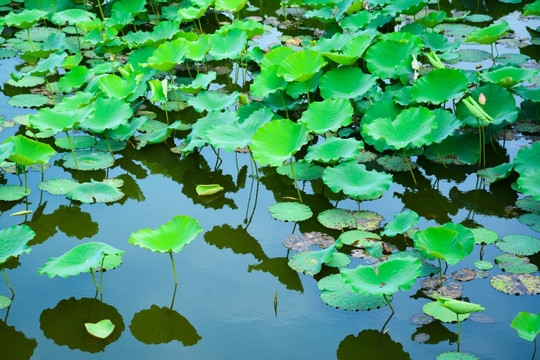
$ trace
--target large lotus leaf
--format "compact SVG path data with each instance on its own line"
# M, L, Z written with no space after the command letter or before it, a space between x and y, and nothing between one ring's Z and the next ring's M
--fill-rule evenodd
M63 137L59 137L55 139L55 145L59 148L65 150L71 150L71 148L76 149L87 149L93 147L96 143L96 139L93 137L85 135L77 136L69 137L65 136ZM70 144L71 141L71 146Z
M118 189L118 187L106 182L97 182L92 179L90 183L83 183L76 186L66 193L66 197L69 199L79 201L83 203L106 203L118 201L124 196L124 193Z
M270 206L268 209L273 218L277 220L286 221L290 221L297 222L307 220L313 216L311 209L307 205L295 202L284 202L280 203L276 203Z
M344 310L365 311L380 308L387 304L383 296L370 294L366 295L353 290L352 285L346 283L344 279L338 274L333 274L318 281L317 285L321 293L321 297L322 301L331 306ZM391 301L391 296L386 297Z
M405 109L399 114L395 120L388 118L380 118L368 123L364 124L362 130L363 134L368 133L373 139L381 139L385 141L387 145L397 150L410 146L419 147L429 144L431 140L431 132L437 125L434 113L425 107Z
M312 276L320 272L323 264L327 264L328 266L339 267L348 265L351 260L347 255L337 252L335 244L326 249L317 251L306 251L295 254L289 261L288 264L291 268L299 272Z
M349 101L345 99L327 99L321 102L314 102L310 104L307 110L303 112L300 122L304 123L308 128L310 132L322 134L328 131L336 131L342 127L347 126L352 123L352 117L354 110Z
M533 69L529 69L518 67L504 67L492 71L484 72L480 73L480 77L486 82L490 82L503 87L508 88L512 87L518 83L525 81L529 81L538 74L538 70Z
M234 105L240 95L236 91L229 95L223 94L217 91L202 91L195 97L189 98L188 103L189 105L194 107L197 112L201 113L204 111L214 111L221 110Z
M405 41L383 40L371 46L367 51L365 55L365 59L367 63L368 70L375 75L381 78L399 79L404 83L408 82L409 74L413 73L412 67L413 55L419 54L420 46L415 42Z
M512 173L513 167L513 163L504 163L494 167L482 169L477 172L477 175L484 180L485 183L490 184L508 178Z
M90 272L101 266L102 262L107 255L121 255L125 252L115 248L107 244L99 242L91 242L76 246L61 256L56 258L51 258L38 271L41 275L46 274L51 278L55 276L60 276L64 278L73 275L75 276L81 273L85 273Z
M462 315L485 310L486 309L477 304L458 300L441 297L437 298L437 300L442 306L452 311L453 313Z
M4 16L1 23L7 26L14 26L21 29L27 29L31 27L40 20L46 17L47 13L43 11L36 9L30 10L26 9L22 11L17 13L11 12L7 15Z
M370 231L378 228L383 219L384 218L375 212L367 211L352 211L344 209L328 209L318 214L317 219L322 225L328 228L340 230L348 228L354 228L365 231Z
M247 43L247 33L240 29L230 29L225 36L217 33L210 36L211 51L208 53L216 59L214 60L230 59L234 60L237 59L245 48Z
M360 35L350 40L337 52L331 51L333 52L323 52L323 55L327 58L339 64L346 65L351 65L360 58L368 47L370 46L373 39L373 35Z
M145 11L146 0L121 0L114 3L113 2L112 11L115 12L121 12L130 13L135 15Z
M445 307L443 307L441 303L437 301L432 302L428 303L423 306L423 312L428 315L442 322L450 323L453 322L457 322L457 316L459 316L459 320L462 321L469 318L470 314L459 314L457 315L449 309Z
M267 123L260 127L253 136L250 148L253 153L254 158L262 165L278 166L283 164L283 162L292 157L307 141L307 130L305 126L301 124L297 124L289 120L275 120Z
M538 267L534 264L530 263L529 258L525 257L521 257L508 254L503 254L493 258L502 271L512 274L531 274L538 271Z
M114 74L109 74L99 78L98 83L99 88L108 96L112 98L125 98L132 94L135 90L136 84L133 77L127 78L129 79L124 79Z
M49 159L57 154L55 150L50 145L29 139L21 135L16 135L5 140L4 143L11 142L14 144L11 155L10 154L9 159L18 164L24 166L29 166L35 164L46 164L49 160Z
M31 249L27 244L30 240L34 238L36 234L28 225L15 225L10 228L5 228L0 231L0 265L6 262L9 258L18 256L24 253L29 253Z
M381 152L386 150L390 150L391 148L384 139L376 139L371 136L369 131L364 127L369 124L374 122L381 118L389 118L393 119L397 117L403 109L391 100L384 100L376 102L369 107L362 119L361 124L363 138L366 143L373 146L377 150Z
M78 125L83 129L90 130L96 133L101 133L108 129L114 130L115 129L122 125L126 125L133 114L131 107L124 100L117 98L107 98L99 97L94 104L94 112L82 122Z
M51 21L56 24L63 25L67 23L74 25L81 22L88 22L94 19L96 15L92 13L83 10L77 9L68 9L61 11L57 12L52 16Z
M283 90L287 87L287 83L283 77L277 76L278 66L274 65L261 72L253 81L250 88L251 92L253 96L258 98L262 98L279 90Z
M517 330L519 336L524 339L528 341L535 341L536 336L540 333L540 313L535 314L526 312L521 312L516 315L510 326Z
M538 170L538 164L540 160L540 142L535 142L527 147L520 149L513 160L514 168L519 174L524 174L530 171Z
M390 295L400 290L408 291L420 275L422 266L420 260L413 258L407 257L405 258L388 260L373 267L360 265L354 269L341 269L341 275L345 280L346 283L350 283L354 290L364 294L383 295Z
M31 126L40 130L41 131L52 130L56 133L69 130L75 126L87 116L91 110L87 107L82 108L74 111L60 111L53 108L45 108L41 109L35 114L31 114L29 118L29 122Z
M178 89L186 93L193 94L198 94L202 89L207 89L210 84L216 79L217 73L213 71L209 71L208 74L199 73L192 82L188 84L182 84L178 85Z
M535 214L540 214L540 201L535 201L530 195L526 197L516 201L516 206L522 210L528 212L537 213Z
M239 11L246 5L247 1L248 0L215 0L215 7L217 11L229 11L234 13Z
M20 79L14 80L16 79L11 78L6 81L6 83L12 86L19 87L34 87L42 84L46 82L43 78L29 75L27 75Z
M465 42L474 42L482 44L492 44L503 35L507 33L510 29L509 25L505 20L497 24L493 24L487 27L482 28L475 30L468 35Z
M130 325L130 329L133 336L138 340L146 344L160 344L169 343L174 340L181 342L185 346L190 346L194 345L201 339L196 330L185 317L168 307L159 307L153 304L150 309L143 310L135 314Z
M36 107L37 108L49 103L50 99L47 96L38 94L22 94L18 95L14 95L8 100L8 104L13 107L26 108Z
M54 195L64 195L74 188L80 184L75 181L67 179L55 179L48 180L42 182L38 185L38 189L46 191Z
M14 201L19 200L31 194L30 188L25 188L24 186L14 185L2 185L0 188L0 201Z
M529 4L524 7L523 15L526 16L534 15L539 16L540 16L540 3L539 1L535 1L535 2Z
M498 239L498 234L493 231L487 229L481 228L478 228L474 229L470 229L473 234L475 244L481 245L482 244L491 244L495 243Z
M164 253L179 252L183 247L196 238L199 233L203 231L196 220L190 217L181 215L175 217L164 225L159 226L156 230L146 229L142 229L130 235L129 243L130 243L155 252Z
M91 72L87 67L83 66L76 66L59 79L57 86L60 91L67 93L79 88L86 82Z
M64 52L60 54L54 53L50 54L48 58L42 59L37 64L33 69L29 71L29 75L38 76L44 76L51 72L55 72L57 67L62 67L64 62L68 55Z
M294 52L285 58L278 67L277 75L284 78L288 82L296 81L301 82L306 82L318 73L320 69L326 65L326 63L320 53L313 50L305 50Z
M321 78L319 86L322 98L336 98L353 99L365 95L376 83L376 76L365 74L358 68L348 67L339 67L331 70L325 73Z
M111 154L98 151L87 150L75 151L77 164L74 159L73 153L65 153L62 158L64 161L63 166L70 169L77 169L83 171L89 171L110 168L114 163L114 159Z
M172 70L175 66L183 62L185 55L189 49L189 43L184 39L178 39L169 42L165 42L159 46L154 52L151 57L149 57L145 66L147 66L160 71L168 71Z
M212 128L217 126L218 122L222 126L229 124L238 120L238 116L236 112L228 111L223 112L215 111L210 111L208 115L200 119L193 125L191 133L186 138L187 145L183 150L183 152L190 152L197 147L201 147L207 144L207 140L206 133Z
M402 234L406 232L415 226L419 221L419 216L414 210L408 210L394 216L393 220L386 225L383 232L381 232L381 235L392 237L398 234Z
M458 231L453 230L445 227L431 227L422 231L416 232L414 236L415 240L415 247L425 252L429 256L444 260L451 265L455 265L460 260L464 259L468 254L462 244L458 240Z
M308 152L305 157L305 161L317 161L325 163L335 163L341 160L351 160L360 155L359 149L363 149L363 143L353 138L345 139L337 137L329 137L324 142L308 147Z
M505 235L502 239L494 244L502 251L513 254L518 255L533 255L540 251L540 239L531 236L525 235L512 234L510 235Z
M490 280L490 283L495 289L508 294L517 295L535 295L540 293L540 277L530 274L502 274L493 276Z
M388 190L392 182L392 175L383 172L371 171L366 170L365 164L358 164L355 160L341 163L335 167L330 167L326 168L323 174L323 181L333 192L337 193L341 191L346 195L357 200L373 200L382 196L383 192Z
M271 50L265 54L262 61L260 65L263 72L270 68L274 66L279 66L285 58L294 53L294 50L286 46L281 47L277 47Z
M429 159L436 162L439 162L441 157L445 164L465 165L469 164L473 164L478 162L479 155L478 136L472 133L465 132L467 133L461 133L450 136L439 144L434 144L426 149L424 155Z
M414 82L412 89L412 100L418 102L428 102L436 105L459 98L467 91L468 85L468 81L463 71L454 69L440 68L442 69L434 69L425 76Z
M515 99L510 92L494 84L487 84L487 85L474 89L471 93L472 98L477 100L482 92L486 98L486 103L481 108L494 120L489 123L496 125L506 123L513 123L518 117ZM461 100L456 109L456 114L463 122L472 127L478 127L477 119L474 117Z
M280 166L276 169L279 174L288 176L291 180L295 178L299 181L307 181L316 180L321 178L324 170L324 168L309 162L294 162L292 170L290 163L286 163ZM291 172L294 170L295 177Z

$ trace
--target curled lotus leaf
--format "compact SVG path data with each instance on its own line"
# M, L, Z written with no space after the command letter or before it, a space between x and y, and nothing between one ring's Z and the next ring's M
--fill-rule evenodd
M320 69L326 65L326 63L319 52L312 50L304 50L291 53L285 58L283 60L279 66L277 73L277 75L284 78L288 82L296 81L299 82L306 82L318 73Z
M470 230L460 225L447 224L447 226L431 227L415 233L414 238L415 247L424 252L428 258L435 258L443 260L451 265L455 265L459 260L463 260L466 256L472 252L474 242L474 238Z
M3 295L0 295L0 310L1 310L10 306L11 302L11 299Z
M358 68L348 67L339 67L331 70L324 74L321 78L319 87L323 98L333 98L354 99L365 95L376 83L376 76L365 74Z
M376 43L369 48L364 56L367 63L367 67L370 72L380 78L400 79L404 83L408 81L409 75L413 73L412 65L413 55L419 54L420 46L418 43L409 41L396 41L391 39L387 39ZM392 53L392 57L387 55Z
M519 295L535 295L540 293L540 277L530 274L502 274L493 276L490 280L490 283L495 289L508 294Z
M508 88L512 87L517 84L524 81L530 81L532 77L538 75L538 70L533 69L529 69L518 67L504 67L494 70L480 73L480 77L486 82L490 82L503 87Z
M14 145L9 159L18 164L24 166L28 166L36 164L46 164L49 160L49 159L57 154L55 150L48 144L27 138L21 135L16 135L5 140L4 143L10 142Z
M26 244L35 237L35 233L29 226L22 224L24 225L15 225L11 227L0 230L0 265L4 264L9 258L16 257L24 253L30 253L31 248Z
M305 124L308 127L309 131L318 134L322 134L328 131L337 131L342 127L350 125L352 121L352 117L354 110L349 101L344 99L327 99L321 102L315 102L311 103L306 111L302 115L300 122Z
M77 169L77 165L79 170L84 171L89 171L109 168L114 164L114 160L113 156L108 153L98 151L87 150L75 151L77 163L75 163L75 159L72 153L65 153L63 156L64 163L64 167L71 169Z
M247 36L246 32L240 29L231 29L224 35L218 33L214 34L210 37L211 50L209 51L209 55L213 56L216 60L229 59L233 60L238 58L245 47L247 43Z
M452 311L453 313L461 315L468 314L485 310L486 309L477 304L458 300L441 297L440 296L437 300L442 306Z
M414 82L412 89L412 100L418 102L428 102L436 105L459 98L467 91L468 85L468 81L466 76L463 71L452 69L442 68L432 70L430 73Z
M416 226L419 221L419 215L414 211L410 209L394 216L393 220L387 224L386 224L383 232L381 232L381 235L392 237L398 234L402 234L406 232L415 226Z
M196 97L192 97L188 99L188 104L194 108L197 112L201 113L207 110L207 112L221 110L233 106L239 98L239 94L235 92L229 95L223 94L217 91L201 91Z
M247 1L248 0L215 0L215 7L217 11L225 11L223 10L229 11L235 13L239 11L246 5Z
M528 341L535 341L536 336L540 333L540 313L535 314L526 312L519 312L514 318L510 326L517 330L519 336L524 339Z
M498 234L493 231L483 228L476 228L474 229L470 229L473 234L475 244L479 245L486 244L493 244L499 239Z
M505 179L509 177L512 173L513 167L513 163L503 163L503 164L490 168L481 169L477 172L478 176L482 178L487 184L491 184L497 181Z
M303 204L296 202L282 202L280 203L276 203L270 206L268 209L273 218L277 220L297 222L307 220L313 216L312 212L308 205Z
M518 255L533 255L540 251L540 239L530 236L526 235L514 234L505 235L505 236L494 244L502 251L513 254Z
M83 203L108 203L120 200L124 195L124 193L118 189L118 187L107 182L97 182L92 179L90 183L83 183L76 186L66 193L66 197L69 199L79 201Z
M360 247L359 245L363 242L367 241L371 242L382 239L378 234L372 232L359 230L352 230L344 232L340 235L339 239L343 244L348 245Z
M99 97L94 104L94 112L78 125L83 129L90 130L97 133L101 133L108 129L113 130L122 125L126 125L133 114L130 105L123 100L118 98L107 98Z
M147 59L147 63L143 65L161 71L170 71L177 65L183 62L185 54L189 51L189 43L184 39L177 39L172 41L163 43L157 47L152 56Z
M445 307L443 307L441 303L436 301L425 304L423 307L423 312L427 315L431 316L439 321L449 323L453 322L457 322L456 314L449 309ZM471 314L459 314L459 320L462 321L468 318Z
M353 138L345 139L334 137L329 137L324 142L308 147L308 152L304 159L307 161L317 161L325 163L335 163L341 160L351 160L360 155L359 149L363 148L363 143Z
M467 37L466 42L474 42L488 45L493 43L503 35L507 33L510 29L509 25L506 21L502 21L502 22L488 26L489 27L480 28L471 32Z
M288 264L291 268L295 270L311 276L320 272L323 264L334 267L347 266L352 260L345 254L338 252L336 248L336 242L332 245L325 249L317 251L306 251L298 253L291 257Z
M517 179L516 183L518 191L519 191L526 195L531 196L535 201L540 201L540 169L531 170L526 172L525 174L521 174L519 178Z
M115 326L109 319L105 319L95 323L89 323L89 322L84 324L86 329L88 333L95 337L102 339L106 338L113 333Z
M27 9L16 13L11 11L8 15L4 16L1 22L3 25L10 26L14 26L21 29L28 29L40 20L46 17L47 13L43 11L36 9Z

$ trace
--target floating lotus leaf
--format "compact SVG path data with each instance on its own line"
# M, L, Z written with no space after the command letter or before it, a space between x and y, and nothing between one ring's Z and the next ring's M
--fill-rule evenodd
M182 84L178 85L178 89L186 93L193 94L198 94L202 89L207 89L211 82L216 79L217 73L213 71L211 71L206 74L201 73L197 75L193 81L189 84Z
M411 64L413 60L413 55L419 54L420 46L416 42L408 41L395 41L390 39L381 41L371 46L367 51L365 55L365 59L367 63L367 67L370 72L380 78L400 79L402 83L407 83L409 75L413 73ZM387 55L392 53L392 57Z
M4 143L8 142L12 142L14 145L9 159L18 164L24 166L29 166L35 164L46 164L49 160L49 159L57 154L55 150L50 145L29 139L21 135L16 135L5 140Z
M506 235L500 240L495 244L500 250L509 253L517 255L533 255L540 251L540 239L531 236L523 235L514 234L510 235Z
M346 254L340 253L336 250L336 242L334 244L326 249L317 251L306 251L298 253L291 257L288 264L291 268L299 272L312 276L320 272L323 264L333 267L339 267L346 266L352 261Z
M506 90L505 89L493 84L487 84L487 85L474 89L471 93L472 99L478 99L482 92L486 98L486 103L481 108L494 120L490 123L494 125L504 123L512 123L517 119L518 115L515 100L511 93ZM456 109L456 115L469 126L477 128L478 126L477 120L466 107L461 100Z
M14 57L18 55L19 54L18 51L15 50L2 48L1 50L0 48L0 59L9 59Z
M514 168L519 174L524 174L529 171L533 171L537 169L538 160L540 159L540 142L535 142L527 147L520 149L513 160ZM534 200L540 201L536 199Z
M376 83L376 77L371 75L365 74L358 68L348 67L341 67L330 70L321 77L320 84L321 96L326 99L329 98L334 98L353 99L365 95Z
M329 235L324 233L318 232L311 232L307 233L303 233L302 235L296 235L294 234L287 236L283 242L283 245L289 249L301 252L309 250L312 247L316 246L320 248L326 248L334 243L335 239Z
M421 274L421 264L420 260L412 258L404 258L402 259L396 259L388 260L373 267L360 265L354 269L341 269L341 275L345 280L346 283L350 283L355 291L365 294L382 295L390 295L400 290L408 291Z
M31 194L31 190L23 186L15 185L4 185L0 187L0 200L7 201L14 201L19 200Z
M430 161L440 162L439 156L443 160L445 164L462 165L473 164L478 162L479 155L478 136L472 133L461 133L449 137L439 144L434 144L427 148L424 154Z
M90 183L83 183L76 186L66 193L68 199L79 201L83 203L106 203L118 201L124 196L124 193L118 189L118 187L105 182L99 182L92 180Z
M374 240L379 240L382 238L378 234L367 231L352 230L342 233L339 238L339 239L343 244L348 245L359 247L365 247L361 245L364 243L369 242L370 244L374 242Z
M526 312L519 312L514 318L510 326L517 330L519 336L524 339L528 341L535 341L536 336L540 333L540 313L534 314Z
M69 141L70 139L73 149L87 149L93 147L97 141L92 137L84 135L81 136L74 136L69 138L65 137L60 137L55 139L55 145L60 148L64 150L69 150L71 149Z
M519 222L528 226L532 229L537 232L540 232L540 214L522 214L518 219Z
M407 159L401 155L396 155L392 156L388 155L383 155L385 156L377 158L377 163L383 167L385 171L394 172L400 172L409 171L409 164L413 170L414 169L417 168L417 164L413 163L407 164Z
M386 224L383 232L381 232L381 235L392 237L398 234L402 234L406 232L418 224L419 220L419 216L414 210L408 210L395 215L392 221Z
M503 87L508 88L512 87L517 84L524 81L530 81L532 77L537 75L539 71L532 69L528 69L517 67L504 67L494 70L480 73L480 76L484 81L493 83Z
M9 85L17 87L34 87L42 84L46 82L43 78L29 75L28 75L20 79L16 80L15 81L12 77L6 81Z
M434 69L425 76L414 82L411 95L413 101L422 102L428 102L436 105L459 98L468 90L468 81L463 71L452 69L443 68L441 69Z
M300 121L306 125L310 131L318 134L322 134L328 131L336 131L342 127L347 126L352 123L353 108L349 101L342 99L328 99L321 102L315 102L311 103L306 111L302 115Z
M451 278L457 281L464 282L470 281L476 278L476 272L473 270L466 268L460 270L452 272L451 274Z
M479 270L490 270L494 267L493 264L488 261L480 260L478 260L473 262L474 267Z
M201 196L212 195L220 192L224 190L225 189L221 186L217 184L210 184L208 185L197 185L196 188L197 195Z
M38 185L38 189L46 191L54 195L64 195L74 188L80 184L75 181L67 179L55 179L48 180L42 182Z
M351 160L359 156L359 149L363 147L363 143L353 138L345 139L334 137L329 137L324 142L308 147L308 152L304 159L307 161L317 161L325 163L335 163L344 160Z
M8 100L8 103L10 106L24 108L36 107L40 107L50 102L50 100L47 96L35 94L22 94L18 95L15 95Z
M95 14L83 10L77 9L68 9L61 11L57 12L52 16L51 21L56 24L63 25L67 23L75 25L80 22L85 22L90 21L95 18Z
M93 336L101 339L105 339L113 333L115 326L109 319L105 319L95 323L84 323L85 327L89 334Z
M98 151L86 150L76 151L76 157L78 166L78 170L85 171L90 171L109 168L114 165L114 160L113 156L108 153ZM65 153L63 156L64 163L63 166L70 169L77 169L76 163L72 153Z
M130 105L123 100L118 98L104 98L100 97L94 102L95 109L93 113L78 125L83 129L90 130L97 133L101 133L108 129L115 129L122 125L126 125L133 114Z
M423 312L428 315L442 322L449 323L453 322L457 322L456 314L449 309L445 307L443 307L441 303L436 301L425 304L423 307ZM462 321L468 318L471 314L459 314L459 320Z
M11 12L3 17L2 24L8 26L14 26L21 29L27 29L31 27L40 20L46 17L47 13L43 11L36 9L28 10L27 8L22 11L17 13Z
M65 278L72 275L75 276L81 273L87 273L92 271L101 266L101 264L104 258L109 255L121 255L125 252L115 248L107 244L99 242L91 242L76 246L61 256L56 258L50 258L38 271L41 275L46 274L51 278L55 276L59 276Z
M508 294L515 295L535 295L540 293L540 277L535 275L527 274L501 274L493 276L490 280L490 283L495 289Z
M333 192L338 193L342 190L345 195L358 200L373 200L381 197L384 191L387 191L392 183L392 175L375 171L367 171L364 164L359 164L355 161L343 162L333 168L327 167L323 174L323 181Z
M280 203L276 203L270 206L268 209L273 218L277 220L284 221L288 221L297 222L306 220L312 217L313 214L309 206L295 202L284 202Z
M453 313L461 315L468 314L485 310L482 306L473 303L440 297L437 300L442 306L452 311Z
M189 43L184 39L177 39L169 42L165 42L157 47L152 56L147 59L147 63L144 65L160 71L170 71L177 65L184 62L184 57L189 49Z
M460 225L446 224L450 226L431 227L419 232L415 233L414 237L415 241L415 247L425 252L428 256L437 258L445 261L450 265L455 265L458 261L463 259L472 252L474 242L474 238L471 231Z
M514 165L511 163L503 163L503 164L490 168L482 169L477 172L478 176L482 178L487 184L491 184L497 181L505 179L509 177L512 173L513 167Z
M288 82L296 81L301 82L306 82L318 73L320 69L326 65L326 63L320 53L313 50L296 51L289 55L281 62L277 71L277 75L284 78Z
M211 35L210 39L211 49L209 54L215 58L215 60L230 59L234 60L237 59L245 48L247 43L247 33L240 29L230 29L226 35L216 34Z
M519 191L526 195L530 195L535 200L540 201L540 169L534 169L536 170L529 171L524 174L520 175L516 183L518 191Z
M26 244L35 237L35 233L28 225L14 225L14 226L0 230L0 265L5 263L9 258L16 257L24 253L30 253L31 248Z
M201 113L204 111L214 111L221 110L234 105L238 99L239 95L237 92L228 95L215 91L202 91L195 97L193 97L188 100L188 104L194 107L197 112Z
M388 305L382 296L369 294L365 295L354 290L353 289L351 284L347 284L343 278L338 274L334 274L323 278L317 282L317 286L321 292L321 300L328 305L344 310L365 311L379 308ZM392 296L387 296L388 300L392 300Z
M510 26L506 21L502 21L502 22L472 31L467 37L466 42L474 42L488 45L493 43L510 30Z
M436 360L480 360L480 358L472 354L461 352L454 352L450 351L452 352L445 352L440 354L436 356Z
M479 245L486 244L492 244L496 242L499 238L497 234L493 231L483 228L477 228L473 229L470 229L473 234L475 244Z
M522 210L526 211L527 212L540 213L540 201L537 201L532 198L532 196L528 196L516 201L516 206Z
M11 302L11 299L3 295L0 295L0 310L1 310L10 306Z
M309 162L297 162L293 163L294 173L298 181L307 181L316 180L321 178L324 170L324 168ZM276 168L279 174L288 176L290 179L294 179L291 169L290 163L286 163Z
M250 148L253 153L253 157L262 165L278 166L283 164L283 162L292 157L307 141L307 128L303 125L297 124L289 120L275 120L261 126L253 136Z
M534 264L530 263L529 259L526 257L520 257L507 254L503 254L498 256L494 259L497 264L502 270L511 274L531 274L538 271L538 267Z
M130 243L155 252L164 253L179 252L183 247L196 238L199 233L203 230L195 219L185 216L175 216L170 222L160 226L155 230L147 229L142 229L130 235L129 243Z
M467 49L462 49L458 50L458 54L460 55L460 60L466 62L480 62L491 58L491 54L488 52L483 50L475 49L471 49L465 48Z
M329 209L320 213L317 217L318 221L324 226L328 228L340 230L350 228L366 231L371 231L378 228L383 220L383 216L371 211L352 211L344 209Z

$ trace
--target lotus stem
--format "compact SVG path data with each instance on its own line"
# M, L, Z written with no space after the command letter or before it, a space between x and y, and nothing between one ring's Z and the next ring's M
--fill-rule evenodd
M199 67L199 65L197 61L196 64L197 74L198 76L200 72Z
M278 300L278 291L277 289L274 297L274 306L275 316L277 317Z
M173 257L172 252L169 252L170 257L172 265L175 281L175 285L177 285L178 284L174 261Z
M90 269L91 273L96 289L96 296L99 291L99 288L97 283L93 269L92 268Z
M25 187L25 192L26 194L28 190L27 187L27 171L25 166L24 171Z
M105 130L105 137L108 149L109 149L111 156L113 156L113 160L114 158L114 154L110 146L109 139L108 140L107 130Z
M66 130L66 135L71 149L74 160L77 170L79 170L77 159L74 151L70 136L69 135L67 131Z
M308 106L310 105L309 90L309 81L306 81L306 89L307 93L306 91L307 96Z
M230 80L228 64L228 60L226 59L225 63L226 71L226 75L228 83L230 88L232 88L231 80Z
M416 180L411 166L408 159L405 148L403 148L403 154L409 169L413 179L414 183L416 186L418 185Z
M386 294L383 293L383 296L386 302L392 311L392 313L393 315L395 311L394 310L390 303L391 302L387 299Z
M77 25L75 23L75 27L74 25L76 31L78 46L79 50L81 50L80 37L78 31Z
M55 99L55 95L50 84L48 80L45 75L45 77L44 78L46 82L48 88L51 94L52 100L54 105L55 103L56 105Z
M175 285L175 286L172 299L171 304L169 309L172 310L173 306L174 306L175 298L177 290L177 285Z
M460 349L460 323L459 314L456 313L457 322L458 326L458 345L457 350L459 353Z
M101 0L97 0L98 5L101 17L102 17L102 21L103 20L105 19L103 11L101 4Z
M290 120L288 112L286 103L284 98L283 93L281 90L280 93L282 101L285 111L287 119Z
M2 269L4 277L4 278L7 284L13 295L14 298L15 294L15 293L13 289L10 284L6 275L5 268Z
M40 163L41 171L41 180L43 183L44 179L44 167L43 163Z
M177 91L174 85L175 85L174 79L174 75L173 75L172 71L170 71L168 72L171 80L172 85L173 83L173 88L176 100L178 111L180 112L179 97L178 99ZM189 67L186 59L186 65L188 69L188 73L189 71ZM190 76L191 78L191 73Z
M443 286L442 268L442 267L440 259L437 259L439 264L439 276L441 287Z
M486 158L485 141L485 128L486 127L482 126L482 142L484 146L483 151L483 165L485 168L486 164Z
M294 171L293 163L293 159L291 156L290 162L291 170L294 180L298 196L301 204L303 204L303 201L300 192L296 177Z
M446 168L448 168L446 164L444 162L439 153L438 147L438 143L436 146L436 153L438 158L442 165Z
M167 107L167 103L166 101L164 102L163 103L165 111L166 118L167 124L168 126L169 124L169 120Z
M219 28L219 22L217 12L214 7L214 12L216 23L218 26Z
M197 20L199 26L200 32L200 34L204 34L204 31L201 24L200 19L199 17Z
M30 46L32 50L33 52L34 50L33 44L31 39L30 34L29 28L27 28L27 33Z
M56 9L54 1L55 0L51 0L54 13L58 12L56 10Z
M193 78L193 77L190 71L189 65L187 59L185 61L186 67L188 74L189 75L192 80Z
M107 255L104 255L102 259L101 265L100 268L100 296L102 301L103 294L102 290L103 282L103 274L104 270L103 268L104 260Z

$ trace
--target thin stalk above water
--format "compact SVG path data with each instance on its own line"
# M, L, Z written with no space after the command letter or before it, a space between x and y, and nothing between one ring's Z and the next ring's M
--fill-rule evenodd
M291 170L295 184L297 192L300 202L301 203L303 204L303 201L300 192L296 177L294 171L293 163L293 159L291 156L290 162Z

